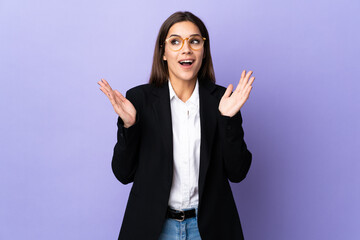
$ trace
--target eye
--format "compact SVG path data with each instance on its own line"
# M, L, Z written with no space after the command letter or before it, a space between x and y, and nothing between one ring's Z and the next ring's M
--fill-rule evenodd
M173 45L179 45L181 41L177 38L172 38L174 39L170 39L170 43Z
M196 45L201 43L201 39L199 38L192 38L190 42L191 44L195 44Z

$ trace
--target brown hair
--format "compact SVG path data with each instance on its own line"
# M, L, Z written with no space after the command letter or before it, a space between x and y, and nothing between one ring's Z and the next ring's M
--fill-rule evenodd
M207 29L201 19L196 16L190 12L179 12L181 11L173 13L170 17L168 17L165 21L160 28L157 38L154 52L152 68L149 83L158 86L160 86L167 82L169 77L167 62L163 60L164 50L164 43L169 30L175 23L186 21L189 21L195 24L199 29L202 36L206 38L206 40L204 43L204 57L202 61L202 64L197 75L199 81L210 81L215 83L215 77L211 55L210 50L210 42L209 35Z

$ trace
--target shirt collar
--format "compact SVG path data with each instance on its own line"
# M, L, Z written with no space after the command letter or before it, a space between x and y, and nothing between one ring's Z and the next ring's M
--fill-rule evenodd
M169 92L170 96L170 100L172 100L176 95L171 84L170 80L168 80Z
M191 103L197 105L198 105L199 93L198 78L196 81L195 87L191 96L187 101L186 103ZM168 80L169 89L170 99L171 101L174 97L178 98L171 84L170 80Z

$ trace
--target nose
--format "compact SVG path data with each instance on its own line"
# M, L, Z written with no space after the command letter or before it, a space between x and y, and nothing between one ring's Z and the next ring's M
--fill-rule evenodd
M185 39L184 41L183 48L181 49L183 53L191 53L192 51L192 49L190 47L189 39Z

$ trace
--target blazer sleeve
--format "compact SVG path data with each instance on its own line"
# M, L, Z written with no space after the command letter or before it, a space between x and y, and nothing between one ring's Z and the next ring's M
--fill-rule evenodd
M251 164L252 158L252 154L247 148L247 146L244 140L244 132L242 126L242 119L240 111L232 117L224 116L219 112L221 135L220 133L223 152L223 160L224 168L226 172L228 179L232 182L239 182L243 180L246 176Z
M119 181L124 184L127 184L134 181L134 178L138 163L139 146L141 137L141 98L142 94L132 88L126 92L126 97L134 106L137 112L136 115L136 123L128 128L125 128L122 119L118 116L117 127L118 125L117 138L117 142L114 148L113 156L112 161L112 169L114 174Z

